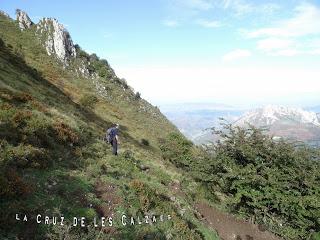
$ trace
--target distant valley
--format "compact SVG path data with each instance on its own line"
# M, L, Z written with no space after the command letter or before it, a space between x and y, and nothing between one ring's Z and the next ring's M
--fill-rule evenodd
M214 141L214 137L211 132L210 128L219 126L220 121L221 122L220 118L223 118L228 121L233 122L237 120L245 111L245 110L233 108L232 106L214 103L182 103L180 104L165 105L160 108L163 113L168 117L168 119L174 123L184 135L197 144L201 144L211 142L209 141Z

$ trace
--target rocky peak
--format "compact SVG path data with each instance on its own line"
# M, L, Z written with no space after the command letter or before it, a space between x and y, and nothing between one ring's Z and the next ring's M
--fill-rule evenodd
M56 19L52 18L43 18L37 25L36 33L40 38L43 44L47 51L48 55L56 55L59 60L68 65L68 61L71 58L76 57L76 49L69 33L62 24L59 23Z
M8 18L10 18L10 16L5 12L1 10L0 9L0 14Z
M300 108L280 106L270 105L265 106L265 107L253 110L248 112L237 121L236 123L240 125L242 124L249 123L256 126L262 126L271 125L279 121L294 121L301 124L311 124L319 127L320 123L316 113L311 111L306 111Z
M29 17L26 12L22 11L19 9L17 9L16 12L16 18L19 24L20 29L23 30L30 28L34 23L33 23Z

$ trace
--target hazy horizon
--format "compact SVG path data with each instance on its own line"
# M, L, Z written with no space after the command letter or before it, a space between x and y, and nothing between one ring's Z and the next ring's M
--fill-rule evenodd
M266 101L246 102L224 101L217 101L214 99L207 99L183 100L167 102L165 101L155 101L149 100L152 104L161 108L159 109L165 108L172 107L180 105L185 105L186 107L191 104L208 105L212 104L212 109L216 107L222 109L226 108L235 109L241 109L245 110L247 109L260 108L269 105L281 106L290 107L306 108L319 107L320 105L320 96L306 96L306 99L302 102L297 99L292 99L288 98L284 99L275 99L272 101ZM310 98L308 102L308 97Z

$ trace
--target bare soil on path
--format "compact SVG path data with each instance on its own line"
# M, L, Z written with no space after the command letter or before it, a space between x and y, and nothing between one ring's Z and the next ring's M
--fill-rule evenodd
M203 202L195 203L195 208L200 214L204 223L209 226L216 230L220 238L224 240L280 240L280 238L268 231L263 231L263 229L257 225L248 222L244 220L238 219L231 215L232 214L225 213Z

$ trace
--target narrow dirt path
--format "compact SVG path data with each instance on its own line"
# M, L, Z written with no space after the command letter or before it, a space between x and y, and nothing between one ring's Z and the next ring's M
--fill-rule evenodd
M203 218L205 224L211 227L216 230L220 238L224 240L279 240L282 239L267 231L263 231L259 230L258 226L245 221L246 220L240 220L229 214L221 212L220 210L214 208L203 202L195 203L195 209L200 213Z

